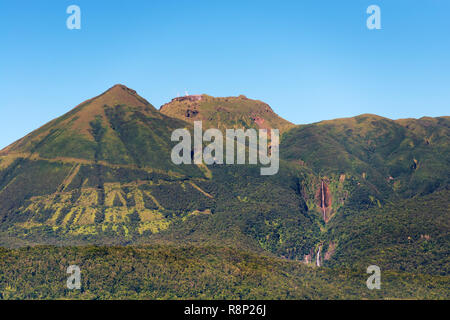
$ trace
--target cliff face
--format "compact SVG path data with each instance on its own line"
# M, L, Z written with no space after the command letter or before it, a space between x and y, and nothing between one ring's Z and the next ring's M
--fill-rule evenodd
M332 206L332 197L330 189L327 183L323 180L320 182L320 186L318 186L316 193L316 202L318 207L319 207L322 214L322 218L325 223L328 222L331 216Z

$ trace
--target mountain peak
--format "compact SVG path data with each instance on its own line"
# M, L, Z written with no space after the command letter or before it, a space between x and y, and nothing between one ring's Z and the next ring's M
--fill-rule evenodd
M204 94L202 95L191 95L174 98L168 103L161 106L160 112L168 116L190 122L197 121L203 121L205 127L222 128L243 128L241 127L268 129L275 128L283 131L293 126L293 124L283 119L276 114L269 105L261 101L250 99L243 95L235 97L214 97Z
M125 91L131 94L137 94L136 91L122 84L116 84L107 90L106 92L119 92L121 90Z
M148 101L138 95L136 91L122 84L117 84L107 90L102 94L91 100L95 101L111 106L119 105L140 106L151 106L153 110L154 108Z
M55 152L48 152L46 157L61 156L70 154L71 157L92 158L96 151L91 148L89 156L83 156L81 151L86 152L86 145L97 143L95 135L93 132L93 126L103 123L104 129L113 128L110 118L115 109L121 108L122 112L130 114L137 112L146 117L161 119L161 114L148 101L138 95L136 91L121 84L117 84L96 97L86 100L67 113L36 130L2 150L2 153L12 152L19 153L44 153L41 149L45 148L50 149L54 148ZM74 152L68 152L71 148Z

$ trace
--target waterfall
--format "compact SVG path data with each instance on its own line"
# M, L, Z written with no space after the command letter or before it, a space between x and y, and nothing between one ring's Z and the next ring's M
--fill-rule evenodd
M324 183L322 180L321 185L321 193L322 197L321 201L321 205L323 213L323 220L326 221L326 209L325 202L324 187Z
M322 245L323 244L321 244L318 249L316 259L316 266L318 267L322 266L320 264L320 256Z

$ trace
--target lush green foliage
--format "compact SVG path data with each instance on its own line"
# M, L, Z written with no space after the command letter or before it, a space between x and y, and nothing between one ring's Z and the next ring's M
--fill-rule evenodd
M330 265L343 267L377 265L382 269L445 275L450 275L450 190L444 190L424 197L393 202L388 204L382 208L372 208L366 211L356 212L344 209L330 224L329 241L339 243L334 258L330 261Z
M4 299L212 299L367 299L419 298L449 299L449 294L447 288L449 277L392 272L383 273L382 290L368 290L365 283L368 276L364 269L314 269L297 262L272 258L224 247L189 247L154 246L150 247L86 247L70 248L46 247L24 248L17 250L0 250L0 297ZM81 270L82 290L68 290L65 283L69 276L66 272L68 265L78 265Z

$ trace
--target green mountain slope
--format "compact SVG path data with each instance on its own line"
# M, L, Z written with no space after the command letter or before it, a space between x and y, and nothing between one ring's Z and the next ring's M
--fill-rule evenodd
M335 250L334 255L327 265L343 267L367 266L375 263L383 270L392 270L443 275L450 275L450 189L435 192L429 195L387 203L383 208L372 208L368 210L356 212L349 210L345 210L330 222L326 243L329 249L331 243Z
M308 210L304 199L298 189L298 177L296 172L286 168L282 169L280 173L272 177L261 176L258 167L240 166L216 166L211 168L213 178L209 186L199 183L198 185L208 191L214 198L214 209L212 214L199 214L193 215L176 223L170 228L145 240L144 244L155 239L177 243L218 244L225 244L259 252L265 251L274 255L291 259L301 260L319 242L321 221L319 216Z
M87 101L61 117L49 123L6 148L0 152L0 218L2 222L0 228L16 234L23 230L26 236L36 231L40 234L51 234L62 231L75 236L86 237L110 230L112 239L115 233L125 234L129 231L116 224L139 219L138 233L143 234L146 230L157 231L167 227L172 213L158 205L158 201L153 200L150 190L163 185L175 185L179 187L188 176L194 179L205 179L204 172L197 166L175 166L169 158L173 144L169 138L174 129L186 127L187 123L163 115L134 91L118 84L99 96ZM179 193L189 193L190 189L183 189ZM205 197L199 193L194 199Z
M320 238L321 256L324 264L337 267L375 264L390 270L424 272L448 274L449 270L448 254L450 229L448 224L450 209L449 205L450 159L450 117L399 120L395 121L373 115L362 115L352 118L331 120L309 125L299 126L285 133L280 149L282 158L303 169L310 169L316 178L303 180L303 195L310 210L321 211L326 223ZM318 256L312 252L311 259Z
M149 103L134 91L122 85L117 85L102 94L81 104L66 114L52 121L1 151L0 156L8 156L7 161L16 156L34 160L50 160L68 163L79 162L91 164L128 165L132 168L146 168L180 172L180 167L173 165L170 160L170 151L173 145L170 141L170 134L175 129L186 126L184 122L165 116L159 112Z
M327 174L341 174L350 173L363 177L380 187L388 181L396 191L410 196L417 193L425 194L435 190L449 182L450 132L450 117L412 119L395 121L373 115L363 115L352 118L338 119L297 127L286 134L283 145L280 149L284 159L292 161L300 161L311 168L316 172Z

